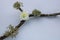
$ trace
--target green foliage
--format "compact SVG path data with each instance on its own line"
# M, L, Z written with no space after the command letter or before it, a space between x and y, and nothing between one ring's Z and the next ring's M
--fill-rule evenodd
M35 16L40 16L41 14L42 13L38 10L36 9L32 11L32 14Z
M17 9L19 9L22 5L22 3L17 1L17 2L14 3L13 7Z

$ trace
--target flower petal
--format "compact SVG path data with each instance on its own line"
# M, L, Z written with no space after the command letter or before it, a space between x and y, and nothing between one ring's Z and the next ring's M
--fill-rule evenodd
M23 11L20 15L20 19L23 20L28 20L29 18L29 14L27 12Z

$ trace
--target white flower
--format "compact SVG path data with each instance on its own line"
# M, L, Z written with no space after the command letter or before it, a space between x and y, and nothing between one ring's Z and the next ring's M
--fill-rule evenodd
M20 19L23 20L28 20L29 18L29 14L28 13L23 11L20 15Z

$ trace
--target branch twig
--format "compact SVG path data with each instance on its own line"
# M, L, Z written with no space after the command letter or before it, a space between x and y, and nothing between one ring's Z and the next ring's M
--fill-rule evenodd
M18 9L22 12L24 11L20 8Z
M55 16L60 15L60 13L54 13L52 14L41 14L40 17L44 17ZM29 17L34 17L34 15L32 14L30 14Z
M18 28L18 30L20 26L21 27L25 22L25 20L23 20L14 28ZM4 35L0 37L0 40L2 40L10 36L6 36Z
M60 15L60 13L54 13L52 14L40 14L40 17L44 17L55 16ZM21 20L19 24L16 26L15 27L16 30L15 29L15 31L20 28L25 22L25 20ZM14 7L18 9L22 12L24 11L20 8L19 9L20 5L17 1L14 6ZM6 38L10 36L10 35L7 36L5 35L1 36L0 35L0 40L4 40ZM29 17L36 17L32 14L30 14ZM34 10L38 13L39 13L41 12ZM34 13L35 13L35 12L34 11ZM14 34L14 31L13 32ZM16 29L16 28L17 28L17 29Z

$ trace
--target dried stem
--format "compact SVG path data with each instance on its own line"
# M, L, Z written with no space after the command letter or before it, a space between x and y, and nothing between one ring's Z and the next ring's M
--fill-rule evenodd
M40 17L43 17L54 16L60 15L60 13L54 13L52 14L41 14ZM14 28L17 29L15 28L19 29L25 22L25 20L24 20L20 21L20 23ZM11 35L8 36L4 35L0 37L0 40L4 40L6 38L10 36ZM34 15L32 14L30 14L29 17L34 17ZM18 9L22 12L24 11L20 8ZM14 33L14 32L13 31L13 33Z
M18 9L22 12L24 11L20 8Z
M25 20L23 20L14 28L17 29L15 28L19 29L19 27L20 27L24 24ZM6 36L4 35L0 37L0 40L2 40L10 36ZM13 33L14 33L14 32L13 31Z
M54 13L52 14L41 14L40 17L44 17L55 16L60 15L60 13ZM34 15L32 14L30 14L29 17L34 17Z
M25 20L24 20L20 21L20 22L15 28L15 29L19 29L25 22ZM0 37L0 40L4 40L6 38L10 36L11 35L8 36L4 35ZM20 8L18 9L22 12L24 11ZM13 33L14 33L14 32L13 31Z

